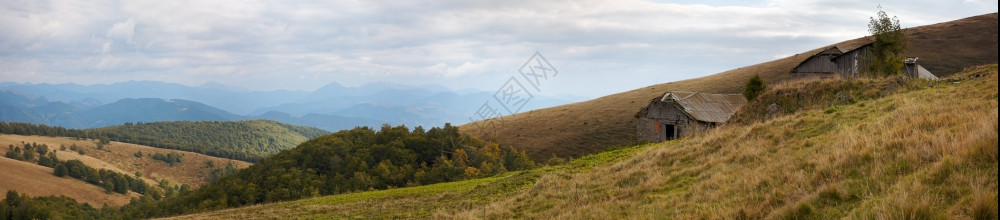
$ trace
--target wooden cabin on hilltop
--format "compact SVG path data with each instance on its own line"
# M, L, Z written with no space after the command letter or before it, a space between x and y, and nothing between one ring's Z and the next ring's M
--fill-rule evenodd
M662 96L651 100L649 105L640 110L634 117L638 118L637 129L637 134L640 141L649 141L658 142L683 137L693 131L705 129L727 121L742 106L748 102L741 94L712 94L696 92L667 92Z

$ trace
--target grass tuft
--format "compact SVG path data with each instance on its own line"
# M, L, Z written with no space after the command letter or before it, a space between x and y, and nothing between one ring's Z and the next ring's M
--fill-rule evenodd
M976 193L974 202L972 204L971 208L971 212L973 219L981 220L996 219L998 218L998 208L997 195L996 191L992 192L982 192Z

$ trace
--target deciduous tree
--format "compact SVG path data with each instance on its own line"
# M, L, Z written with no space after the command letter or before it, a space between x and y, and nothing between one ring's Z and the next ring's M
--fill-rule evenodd
M904 57L904 53L907 47L907 37L901 28L899 23L899 19L895 16L890 18L881 6L877 6L879 10L876 17L870 17L870 21L868 27L870 34L875 38L871 50L871 62L868 68L868 75L876 77L883 76L891 76L900 74L902 69Z

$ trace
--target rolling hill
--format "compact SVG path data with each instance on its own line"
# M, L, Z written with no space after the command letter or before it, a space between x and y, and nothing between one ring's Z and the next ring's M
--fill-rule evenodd
M153 146L163 148L202 153L215 156L254 162L283 150L290 149L302 142L329 133L323 130L309 127L290 125L274 121L262 120L250 121L200 121L194 122L188 121L141 123L129 123L122 125L105 127L86 130L100 136L119 141Z
M114 193L110 194L104 192L104 189L98 186L89 184L82 180L70 178L63 178L53 175L53 169L35 164L2 157L0 160L0 167L3 167L4 172L0 172L0 178L4 179L0 183L0 191L14 190L32 196L40 196L61 195L73 198L79 202L91 204L93 206L100 207L106 204L110 206L121 206L127 204L132 196Z
M479 179L422 186L354 193L246 207L173 217L177 219L270 219L294 216L298 218L439 219L650 219L654 218L709 219L997 219L997 141L998 81L996 64L971 68L943 81L909 80L901 83L893 78L854 80L841 79L802 81L778 85L762 95L762 100L778 99L787 91L809 91L848 83L870 94L839 105L835 98L821 97L809 106L773 118L743 123L732 123L680 140L626 147L582 157L561 165ZM885 89L888 84L897 84L896 89Z
M79 160L88 166L98 169L105 169L129 175L139 172L147 183L156 186L160 180L166 180L173 185L187 185L197 188L213 179L213 173L231 164L238 169L246 168L250 163L177 150L163 149L127 143L113 142L104 145L99 149L96 140L78 139L63 137L26 136L20 135L0 134L0 153L7 153L9 145L19 146L25 143L45 144L55 152L60 161ZM129 203L130 198L138 197L133 191L126 195L115 193L106 193L103 188L72 178L61 178L53 175L53 169L32 163L4 158L0 158L4 172L0 172L0 191L14 190L32 196L63 195L99 208L105 204L112 206L121 206ZM182 155L181 161L172 165L151 158L156 154L173 154ZM83 154L67 149L60 149L60 146L76 146ZM210 161L215 165L210 167L205 165ZM134 156L141 152L141 157Z
M265 157L283 150L292 148L302 142L329 133L325 131L310 127L291 125L269 120L252 120L248 121L188 121L137 123L126 123L122 125L82 130L14 122L10 123L0 122L0 133L27 135L62 136L79 138L109 140L199 153L226 158L255 162Z
M462 132L486 138L494 137L502 143L516 146L528 152L533 159L541 161L553 155L564 157L576 157L597 152L616 146L632 145L638 142L635 136L636 121L632 116L651 99L669 91L693 91L713 93L739 93L748 79L757 73L769 84L790 80L790 70L802 61L831 46L825 46L816 49L773 61L735 69L708 76L681 81L658 84L582 102L535 110L488 120L469 123L461 126ZM940 77L951 75L965 67L998 62L997 45L997 12L953 21L906 29L909 39L909 49L905 55L920 57L920 64ZM852 48L870 41L867 36L834 44L846 48Z

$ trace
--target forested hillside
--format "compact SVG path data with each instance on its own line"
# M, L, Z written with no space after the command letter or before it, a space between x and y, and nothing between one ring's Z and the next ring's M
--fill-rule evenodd
M194 152L220 157L254 162L283 150L290 149L300 143L327 133L326 131L309 127L289 125L273 121L261 120L248 121L224 122L213 121L204 122L185 122L127 123L123 125L92 129L80 130L12 122L8 123L0 122L0 133L28 135L57 136L97 139L104 141L115 141Z
M305 142L293 149L276 154L259 163L182 196L165 200L153 209L137 209L145 216L157 216L288 200L343 193L394 188L487 177L510 171L532 169L535 165L525 154L510 147L502 147L490 142L484 142L466 135L461 135L456 127L447 124L442 128L432 128L428 130L418 127L411 130L404 126L383 126L379 132L365 127L342 131Z
M421 127L410 129L404 126L384 126L378 131L365 127L342 131L310 140L293 149L280 152L259 163L193 190L160 200L141 198L118 210L100 209L84 206L55 197L43 197L29 198L10 192L6 201L0 203L0 211L11 210L13 216L45 218L73 216L87 218L145 218L280 201L284 201L326 195L414 186L444 182L483 178L512 171L532 169L536 166L523 151L517 151L512 147L501 147L492 142L485 142L470 136L460 134L457 127L447 124L442 128L433 128L426 130ZM74 211L60 211L61 209L50 209L46 212L30 213L23 210L33 207L53 207L57 204L69 207Z

